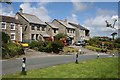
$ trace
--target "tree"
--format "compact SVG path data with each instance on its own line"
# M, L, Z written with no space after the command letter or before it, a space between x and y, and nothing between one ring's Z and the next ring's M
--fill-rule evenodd
M2 41L3 43L7 43L11 40L10 39L9 35L4 32L2 32Z
M62 33L60 33L56 35L55 38L56 40L60 40L62 38L66 38L66 35Z
M111 34L111 35L114 41L116 35L118 34L115 32Z

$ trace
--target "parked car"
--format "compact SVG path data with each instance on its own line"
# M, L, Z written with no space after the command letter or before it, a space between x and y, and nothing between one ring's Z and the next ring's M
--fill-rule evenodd
M78 41L74 44L77 46L84 46L85 45L85 41L81 40L83 41Z

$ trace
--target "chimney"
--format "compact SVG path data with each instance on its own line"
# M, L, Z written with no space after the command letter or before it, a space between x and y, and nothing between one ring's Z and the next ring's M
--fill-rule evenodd
M67 19L63 20L66 22L67 22Z
M19 11L21 13L23 13L23 9L21 7Z

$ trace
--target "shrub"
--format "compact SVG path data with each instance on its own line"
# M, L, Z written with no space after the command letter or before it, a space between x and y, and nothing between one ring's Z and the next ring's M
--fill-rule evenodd
M10 39L9 35L3 32L2 33L2 41L3 43L7 43L11 40Z
M45 47L41 46L39 46L38 51L44 52L45 51Z
M96 48L96 51L99 52L101 51L101 48Z
M44 52L52 52L52 44L50 43L48 43L45 49L47 50Z
M2 48L2 54L0 54L2 58L6 58L4 57L9 58L9 56L8 52L11 52L9 50L3 47Z
M64 45L59 41L55 41L51 43L53 52L56 53L58 53L63 49Z
M85 46L85 48L86 48L93 51L97 51L97 52L101 51L101 48L99 48L91 46Z
M115 43L115 48L120 48L120 43Z
M36 41L32 41L29 45L29 46L31 49L35 47L38 47L39 45L40 44Z
M63 50L63 52L67 53L68 52L73 52L71 53L76 52L79 50L72 47L64 47Z
M61 33L60 33L55 36L55 40L60 40L60 38L65 38L67 36L65 34Z
M24 54L24 49L20 46L15 45L17 44L12 43L8 43L7 45L6 43L7 47L6 45L5 47L5 43L2 47L2 57L5 58L7 57L5 56L9 56L10 57L8 58L13 57L17 55L21 55Z

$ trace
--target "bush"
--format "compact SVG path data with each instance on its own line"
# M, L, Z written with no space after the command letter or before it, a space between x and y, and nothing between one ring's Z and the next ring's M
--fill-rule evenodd
M52 48L53 50L52 45L53 44L49 43L48 44L45 49L47 50L44 52L49 52L47 53L52 52Z
M24 51L24 50L21 46L17 46L17 45L13 43L9 43L8 46L9 51L10 49L10 54L8 54L12 57L17 56L15 55L20 55L25 54Z
M53 52L56 53L58 53L63 49L64 45L59 41L55 41L51 43Z
M115 48L120 48L120 43L115 43Z
M98 52L102 50L103 49L91 46L85 46L85 48L86 48L93 51L97 51Z
M7 43L10 42L10 38L9 35L3 32L2 33L2 41L3 43Z
M66 38L66 35L62 33L58 33L60 34L55 35L55 40L60 40L60 38Z
M45 52L45 50L46 48L42 46L39 46L38 51Z
M99 52L101 51L101 48L96 48L96 51Z
M8 46L5 46L5 44L2 46L2 57L5 58L6 58L6 55L8 57L9 55L9 58L12 57L19 55L20 55L24 54L24 50L21 46L17 46L17 45L13 43L6 44Z
M63 50L63 52L66 52L64 53L69 52L73 52L71 53L75 52L78 52L78 49L71 47L64 47Z
M38 47L39 45L40 44L36 41L32 41L29 45L29 46L32 50L34 47Z

